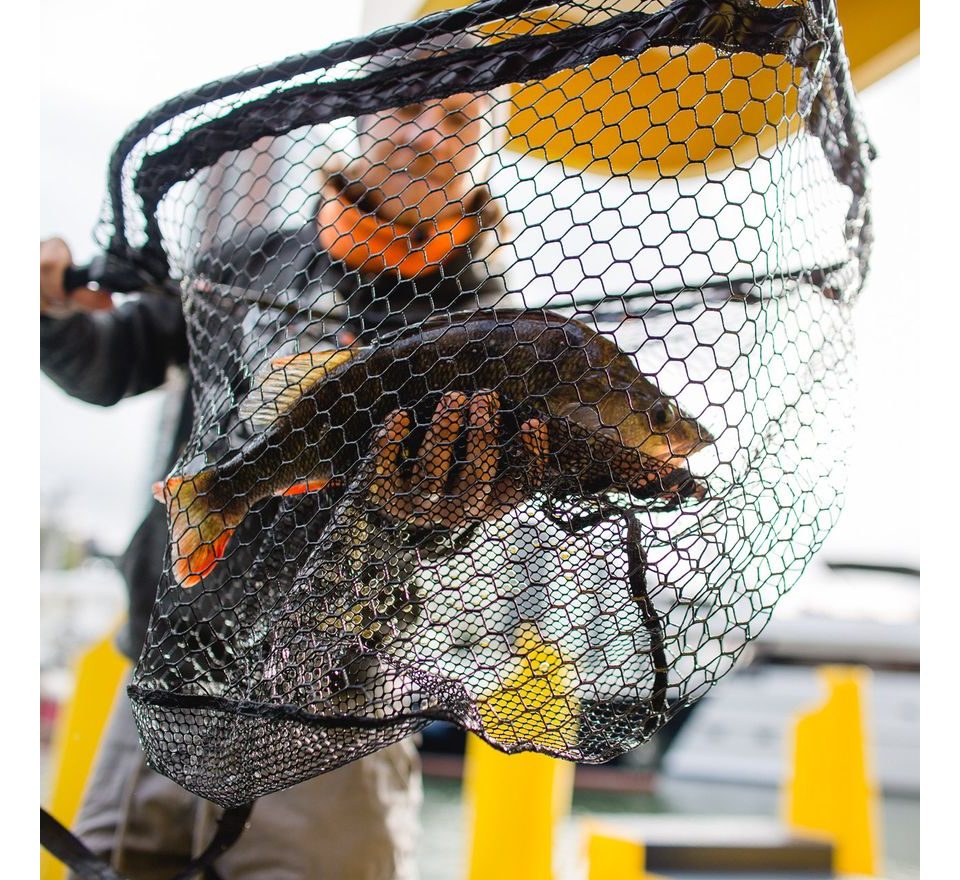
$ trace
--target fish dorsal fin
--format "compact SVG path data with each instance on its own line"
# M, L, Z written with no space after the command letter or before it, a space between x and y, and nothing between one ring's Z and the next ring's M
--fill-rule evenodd
M444 312L434 313L415 324L380 335L377 341L379 345L386 345L427 331L461 325L476 321L492 321L504 326L508 326L515 321L521 319L540 319L548 324L565 325L577 322L570 318L542 309L502 308L497 307L448 313Z
M266 427L281 415L287 412L316 384L325 380L332 372L355 356L357 349L334 349L312 351L300 354L272 359L269 365L258 371L254 377L252 390L239 407L240 419L249 419L255 426Z
M417 326L424 329L453 324L468 323L475 320L492 321L502 325L508 325L517 320L541 320L545 323L563 325L572 323L573 319L545 309L506 308L495 307L491 308L483 308L471 311L462 311L446 314L442 313L434 314Z

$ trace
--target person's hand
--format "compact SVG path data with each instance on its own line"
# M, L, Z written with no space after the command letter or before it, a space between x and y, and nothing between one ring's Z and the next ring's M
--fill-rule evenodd
M507 513L541 483L548 451L547 426L541 419L531 418L520 426L519 439L523 457L522 475L501 475L500 401L496 392L486 391L469 396L460 392L449 392L441 398L415 457L408 454L408 438L414 426L410 413L404 410L396 410L391 413L374 439L375 475L370 488L370 496L383 512L394 518L420 527L453 528L474 522L499 518ZM461 458L457 457L457 446L464 448Z
M78 311L96 311L112 308L112 299L109 292L84 287L69 291L64 288L64 273L72 264L72 257L68 246L62 239L54 238L40 242L40 313L53 317L63 317Z

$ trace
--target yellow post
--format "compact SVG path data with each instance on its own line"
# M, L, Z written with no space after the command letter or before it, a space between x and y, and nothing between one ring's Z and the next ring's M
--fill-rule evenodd
M793 778L788 781L785 800L786 820L793 828L823 833L831 838L835 845L834 868L837 873L876 876L880 863L878 844L879 823L876 788L868 764L868 742L862 695L869 680L869 670L859 667L822 667L821 674L829 693L824 704L800 717L796 724L793 761Z
M574 764L534 753L507 755L492 748L477 737L469 735L467 745L465 767L465 791L469 837L469 880L553 880L553 843L556 824L569 814L572 797Z
M629 839L595 823L590 823L585 827L587 842L588 880L651 880L645 870L645 848L641 841Z
M72 828L100 741L120 685L131 663L115 649L112 633L80 656L75 667L75 686L73 696L63 709L55 731L51 757L52 792L48 802L48 811L66 827ZM62 880L66 875L66 867L43 849L41 853L41 880Z

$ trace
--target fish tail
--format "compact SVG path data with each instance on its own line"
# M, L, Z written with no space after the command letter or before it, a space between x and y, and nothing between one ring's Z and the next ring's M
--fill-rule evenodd
M176 583L185 588L196 586L225 558L231 537L246 515L249 505L243 506L234 501L227 505L215 505L212 493L218 484L218 472L212 468L189 476L174 476L153 485L153 496L167 506L171 545L172 571ZM330 479L316 478L299 481L275 493L279 496L295 496L325 490L331 483Z
M170 531L172 568L173 577L181 587L190 588L200 583L226 555L227 546L242 516L230 515L212 502L212 491L218 482L216 469L209 469L193 475L175 476L154 485L154 497L166 504Z

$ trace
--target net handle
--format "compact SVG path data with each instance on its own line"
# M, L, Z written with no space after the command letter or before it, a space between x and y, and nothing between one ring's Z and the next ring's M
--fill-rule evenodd
M63 274L63 287L68 295L91 284L96 284L100 289L114 293L148 292L179 295L179 291L171 284L159 285L153 277L130 263L112 254L100 254L87 264L67 266Z
M147 243L138 250L127 243L123 201L124 167L147 122L163 118L151 114L121 141L111 160L109 182L114 228L109 249L161 280L167 277L169 269L157 216L158 205L170 187L211 164L226 151L246 148L262 137L278 135L306 125L318 125L340 117L372 113L426 99L440 99L459 92L486 92L506 84L545 77L592 62L610 54L633 58L649 48L708 44L720 51L781 55L811 71L804 90L817 92L826 45L814 5L763 8L750 0L679 0L655 12L623 12L595 25L572 26L556 33L522 35L496 43L411 61L373 72L364 77L297 85L248 102L185 133L175 144L145 156L132 175L132 190L142 208ZM185 113L196 99L195 92L169 102ZM502 14L504 4L480 4ZM422 40L433 32L421 26L416 29Z

